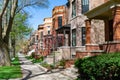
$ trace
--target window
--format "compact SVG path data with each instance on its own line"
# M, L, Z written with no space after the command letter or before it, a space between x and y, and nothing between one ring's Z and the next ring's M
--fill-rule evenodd
M84 13L88 11L89 9L89 0L81 0L82 6L82 13Z
M75 17L76 15L76 5L75 0L72 2L72 17Z
M49 28L50 28L50 26L46 26Z
M53 19L53 29L55 29L55 19Z
M84 27L82 27L81 31L82 29L81 33L82 31L82 46L84 46L86 41L86 28Z
M59 16L58 19L58 26L59 28L62 27L62 16Z
M50 34L50 30L49 29L48 34Z
M37 41L39 36L37 35L36 35L36 39Z
M43 37L43 32L41 32L40 34L41 36L41 40Z
M72 46L76 46L76 29L73 29L72 32Z

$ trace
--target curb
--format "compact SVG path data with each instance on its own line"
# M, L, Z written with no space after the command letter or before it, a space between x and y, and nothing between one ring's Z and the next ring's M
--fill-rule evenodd
M69 77L73 79L73 80L77 78L76 77L72 77L66 73L65 72L61 72L61 74Z
M44 67L39 64L34 64L36 65L46 72L48 71L48 69Z

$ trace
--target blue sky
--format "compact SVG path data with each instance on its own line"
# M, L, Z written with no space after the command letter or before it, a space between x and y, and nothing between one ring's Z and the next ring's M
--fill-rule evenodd
M66 4L67 0L49 0L49 4L50 3L48 8L32 9L29 11L29 12L32 17L31 16L28 20L30 27L34 27L33 28L35 31L38 27L38 25L43 23L43 19L47 17L51 17L52 15L52 9L56 6L62 5Z

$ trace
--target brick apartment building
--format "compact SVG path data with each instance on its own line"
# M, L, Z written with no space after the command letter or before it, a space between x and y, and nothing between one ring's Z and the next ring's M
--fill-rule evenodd
M120 9L119 4L120 4L120 0L68 0L67 6L57 6L53 8L52 15L52 26L49 30L51 31L49 32L48 31L48 29L42 28L40 30L42 29L43 31L44 41L43 39L44 47L44 48L48 48L47 42L52 44L49 49L53 50L53 48L61 53L62 53L62 57L66 58L66 59L70 58L74 58L75 56L78 58L82 58L86 56L88 56L99 55L100 53L107 52L119 52L120 50L120 33L119 25L120 17L119 13ZM47 39L48 34L50 32L49 38L53 38L52 39L51 41ZM45 36L44 34L45 31ZM64 57L67 56L69 57Z
M44 39L43 37L44 43L44 56L46 56L51 53L53 44L51 43L53 43L52 40L52 18L51 17L49 18L44 18L44 37L43 35Z
M38 26L38 31L37 29L38 35L38 48L39 50L38 51L41 55L46 56L51 53L52 45L52 34L51 36L52 30L52 18L50 17L48 18L44 18L44 23L39 25Z
M29 51L27 54L29 55L33 54L31 53L34 52L38 53L38 44L39 46L38 39L38 31L36 29L30 36L28 45Z
M84 51L78 50L76 50L76 56L80 58L87 56L91 56L98 55L105 52L119 52L120 50L119 45L120 47L119 38L119 22L118 24L119 20L119 7L120 1L118 0L82 0L81 3L82 3L81 5L82 7L80 8L87 10L83 13L86 17L85 19L84 23L85 22L86 31L85 35L86 33L85 49Z
M71 55L70 57L70 24L68 22L68 9L66 5L62 5L64 6L58 6L54 7L52 12L53 24L53 32L54 42L55 40L54 45L56 51L57 49L58 55L56 53L57 57L57 58L62 59L70 59Z
M40 24L39 26L38 24L38 49L39 51L38 52L43 55L44 45L43 37L44 29L44 24Z
M66 8L63 4L63 6L55 6L52 11L52 22L53 26L52 33L54 40L54 47L56 50L58 46L59 47L64 45L64 35L60 33L56 33L58 32L56 30L62 27L64 27L62 26L66 24Z
M97 0L68 0L67 6L68 8L68 23L71 24L70 31L71 37L70 41L71 41L70 51L71 57L75 58L74 57L76 56L76 52L85 52L86 50L86 29L85 20L88 18L83 14L90 10L96 7L97 6L98 6L104 2L104 0L99 0L101 1ZM95 46L97 43L101 43L104 42L104 22L100 20L92 20L92 21L91 25L93 26L92 29L92 41ZM101 24L103 25L100 25Z

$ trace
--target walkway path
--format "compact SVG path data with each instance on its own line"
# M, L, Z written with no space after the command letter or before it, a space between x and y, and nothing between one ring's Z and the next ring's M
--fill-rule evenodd
M20 62L22 63L21 67L22 67L23 78L21 79L17 79L20 80L74 80L74 79L70 77L65 75L64 73L63 75L63 71L59 71L49 72L45 71L40 67L34 64L31 64L33 63L29 60L27 60L23 54L18 54Z

